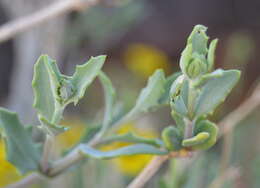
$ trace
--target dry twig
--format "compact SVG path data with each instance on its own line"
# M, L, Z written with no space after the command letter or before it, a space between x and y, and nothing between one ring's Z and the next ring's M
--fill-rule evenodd
M0 43L10 39L18 34L37 26L54 18L65 14L70 12L74 10L83 10L88 8L98 3L98 0L61 0L59 1L54 3L34 13L17 19L9 22L0 27Z

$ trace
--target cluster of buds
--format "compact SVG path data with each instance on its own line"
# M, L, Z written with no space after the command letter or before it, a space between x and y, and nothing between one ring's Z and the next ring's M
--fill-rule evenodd
M201 25L196 25L193 30L188 39L186 47L183 51L180 60L180 67L182 71L188 78L193 79L194 79L202 75L211 71L212 71L214 63L214 56L216 47L218 40L216 39L212 40L208 48L208 37L206 33L207 28L205 26Z

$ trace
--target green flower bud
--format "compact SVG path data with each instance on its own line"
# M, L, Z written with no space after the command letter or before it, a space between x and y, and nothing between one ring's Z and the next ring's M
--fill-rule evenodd
M207 65L202 61L201 60L201 59L196 58L194 59L193 59L187 67L186 70L186 74L187 74L189 78L195 78L200 75L206 72L207 70Z
M205 26L201 25L196 25L190 35L187 41L187 45L183 51L180 60L180 67L182 71L188 78L193 79L194 79L212 70L214 62L214 55L216 47L217 41L216 39L211 42L208 50L208 41L209 37L205 34L207 29Z
M63 103L65 102L72 97L75 91L73 84L68 80L64 79L61 81L61 85L59 89L58 87L58 91L61 102Z

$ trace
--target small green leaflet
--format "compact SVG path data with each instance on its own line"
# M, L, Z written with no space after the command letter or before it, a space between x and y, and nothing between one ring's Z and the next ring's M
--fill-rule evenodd
M104 119L103 121L102 132L106 130L110 124L113 118L113 109L115 101L116 95L116 93L111 81L104 72L100 71L98 77L102 85L104 91L105 105Z
M49 72L50 72L47 65L50 64L55 64L55 62L46 55L41 55L43 56L40 56L36 63L34 67L34 75L32 83L32 86L34 94L34 102L33 106L37 109L38 113L40 114L48 120L51 121L55 110L55 98L53 95L52 87L55 87L51 85L51 84Z
M69 99L68 103L72 102L76 105L79 100L84 96L85 91L99 73L105 61L106 57L105 55L100 55L102 56L92 57L91 57L89 61L82 65L77 65L76 70L75 72L71 78L71 82L72 84L75 88L75 93L71 99Z
M170 91L172 84L181 74L180 72L176 72L178 73L173 73L173 74L167 77L164 85L164 93L159 100L159 103L163 105L169 105L170 101Z
M17 116L17 114L6 110L2 108L0 108L0 132L5 142L7 156L7 160L14 165L15 165L18 170L23 174L32 171L37 170L38 166L38 162L40 159L40 153L36 146L33 142L31 137L28 133L24 127L20 122Z
M131 111L126 115L129 116L134 116L142 112L147 112L158 105L159 105L159 100L162 96L164 93L165 89L164 85L165 87L166 78L165 80L164 72L161 70L156 70L154 74L150 77L149 78L147 86L144 88L142 90L137 100L135 105Z
M200 91L198 98L195 103L194 114L198 117L202 115L212 113L219 104L223 102L232 89L238 81L240 77L240 71L236 70L228 70L226 71L224 70L219 69L202 77L200 82L197 87Z
M46 125L44 126L48 127L47 133L49 131L55 135L57 135L58 134L66 131L70 129L61 125L55 124L53 124L46 120L43 116L39 115L39 119L42 125Z
M183 144L184 147L190 147L195 150L199 150L197 149L204 150L208 149L211 147L216 143L217 139L218 131L218 127L213 123L207 120L203 120L205 119L202 117L195 122L194 133L193 137L188 139L183 140L182 144Z
M132 145L124 147L114 150L105 152L97 150L91 147L85 145L81 145L80 147L80 151L79 152L84 155L87 156L99 159L111 159L116 157L127 156L142 154L159 155L164 155L168 153L167 151L163 151L153 146L145 144L135 144L137 145Z

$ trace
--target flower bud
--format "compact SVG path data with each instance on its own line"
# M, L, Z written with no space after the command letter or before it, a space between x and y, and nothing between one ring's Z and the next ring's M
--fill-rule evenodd
M217 41L216 39L211 42L209 48L208 47L208 37L206 33L207 28L205 26L201 25L196 25L188 38L186 47L183 51L180 60L180 67L182 71L188 78L193 79L194 79L212 70L214 62L214 55L216 47Z
M193 58L186 68L186 73L189 77L193 79L194 78L207 72L207 64L205 64L205 60L203 58L195 57L197 58Z

